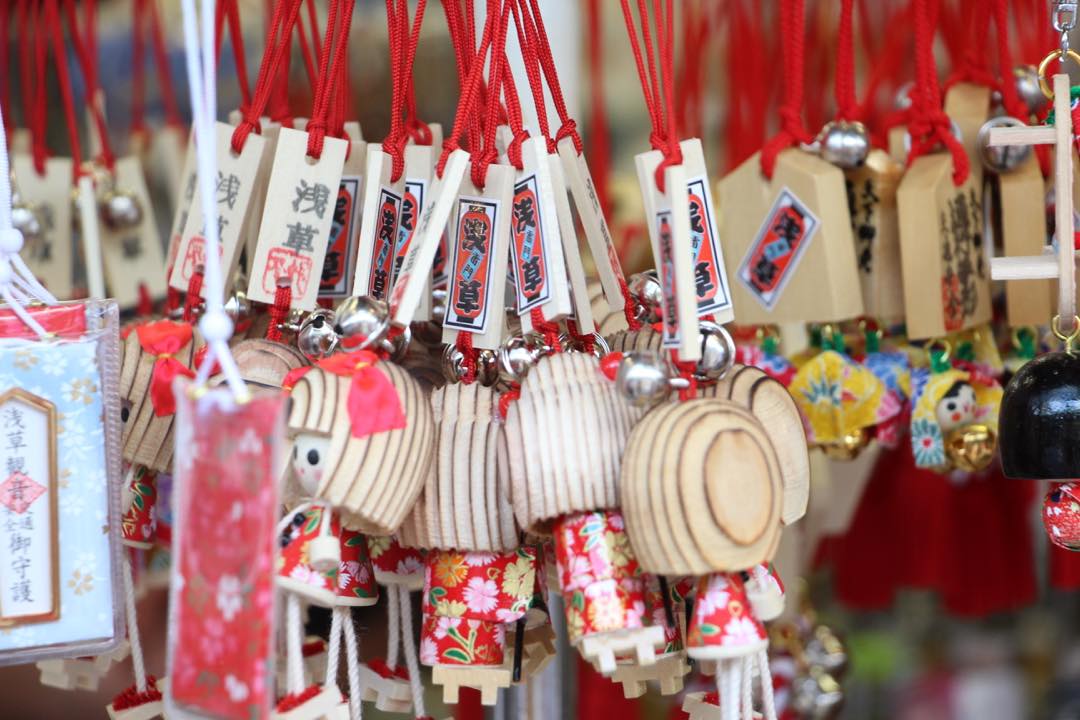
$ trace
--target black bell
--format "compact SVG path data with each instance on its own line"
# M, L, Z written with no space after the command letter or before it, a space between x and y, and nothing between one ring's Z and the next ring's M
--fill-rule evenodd
M1053 352L1035 358L1019 369L1006 386L1001 403L999 421L999 440L1004 474L1010 478L1025 479L1063 479L1080 477L1080 356L1065 352Z

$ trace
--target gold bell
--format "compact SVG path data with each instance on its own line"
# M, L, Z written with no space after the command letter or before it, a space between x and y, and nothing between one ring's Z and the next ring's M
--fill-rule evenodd
M869 442L870 438L869 434L865 428L859 428L845 434L838 440L834 442L821 444L821 448L829 458L839 460L853 460Z
M969 472L977 472L986 469L992 461L996 446L996 435L988 426L981 424L971 424L954 430L946 437L945 451L954 468Z

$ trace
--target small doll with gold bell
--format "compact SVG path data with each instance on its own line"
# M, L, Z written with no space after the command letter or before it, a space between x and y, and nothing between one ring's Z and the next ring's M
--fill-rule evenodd
M996 380L973 367L972 371L955 369L948 359L947 349L932 348L930 354L930 368L917 368L912 374L912 392L911 445L917 466L942 471L953 469L969 472L983 471L992 461L996 444L997 413L1003 391Z

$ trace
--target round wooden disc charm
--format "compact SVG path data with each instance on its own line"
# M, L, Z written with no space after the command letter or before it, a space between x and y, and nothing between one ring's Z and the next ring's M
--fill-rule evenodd
M157 343L164 349L169 342L160 338L175 331L177 336L189 338L184 345L173 353L157 353L143 348L138 327L132 329L124 339L120 381L120 395L122 399L121 417L124 421L122 440L122 454L125 461L145 467L156 472L171 472L174 446L173 435L174 412L164 412L157 407L152 388L156 366L162 362L161 374L167 372L166 363L178 363L190 371L198 340L190 329L182 331L182 324L168 321L148 323L160 331L153 340L146 334L148 346Z
M280 388L286 375L292 370L304 366L307 362L301 353L293 346L260 338L252 338L241 341L232 347L232 353L242 377L247 382L267 387Z
M781 523L783 492L781 467L773 441L759 420L736 401L704 398L658 405L638 423L628 441L621 475L622 503L626 525L642 569L649 573L701 575L748 568L769 559L776 549Z
M406 422L405 427L354 437L349 412L349 400L353 377L346 375L337 375L317 367L299 379L293 389L289 428L290 434L308 433L325 435L330 438L324 474L317 495L339 508L345 525L366 534L387 535L394 533L416 501L430 467L434 443L435 427L428 398L419 385L405 370L389 362L380 362L374 369L384 374L396 391Z
M783 501L782 520L786 526L802 518L807 509L810 479L809 456L803 421L794 400L782 384L759 369L751 366L735 365L719 381L711 385L699 385L698 396L732 400L749 410L760 422L772 439L780 465L783 482Z
M631 430L642 413L620 397L613 383L602 374L597 357L571 351L541 358L525 378L519 399L510 405L504 429L505 451L499 456L509 479L514 512L521 527L536 534L547 534L549 521L563 515L618 507L620 503L618 478L625 446Z
M431 393L431 403L436 429L434 471L430 472L416 510L424 515L404 525L420 532L421 537L410 542L423 547L465 551L506 552L521 544L507 485L500 482L497 459L497 449L501 426L495 420L499 392L478 383L467 384L449 384Z

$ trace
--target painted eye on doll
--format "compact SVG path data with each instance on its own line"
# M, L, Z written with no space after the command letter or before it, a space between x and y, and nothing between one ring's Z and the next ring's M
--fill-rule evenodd
M319 465L320 457L318 451L314 449L308 451L306 456L309 464L313 466Z
M127 423L130 417L131 405L130 401L124 400L123 399L120 414L120 418L123 423Z

